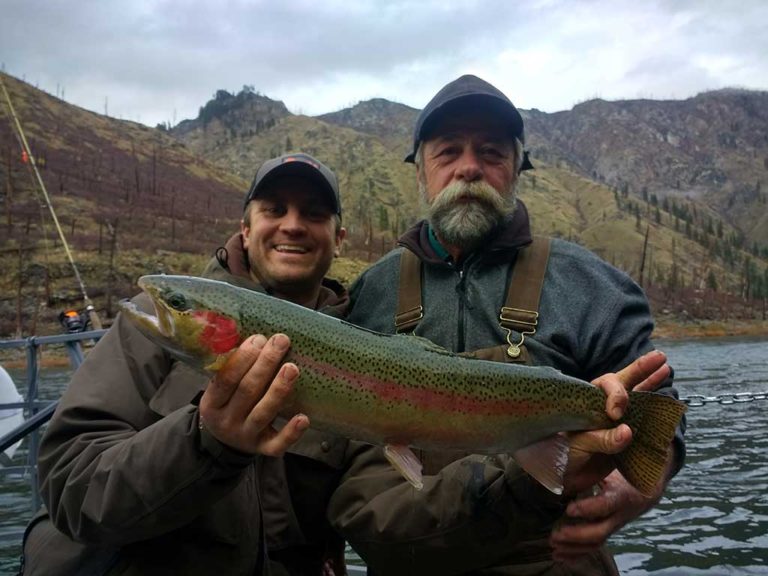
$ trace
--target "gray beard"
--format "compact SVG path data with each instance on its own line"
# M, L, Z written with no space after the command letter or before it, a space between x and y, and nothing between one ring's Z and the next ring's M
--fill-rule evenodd
M454 182L442 190L427 207L427 218L430 225L442 242L466 252L473 250L489 235L494 228L501 224L505 216L514 209L516 198L514 190L510 190L507 196L503 196L486 182L478 181L469 183L463 182ZM426 190L424 184L420 182L422 200L426 202Z

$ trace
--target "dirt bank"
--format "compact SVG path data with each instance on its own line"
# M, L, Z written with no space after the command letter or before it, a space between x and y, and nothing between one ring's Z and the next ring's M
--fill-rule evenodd
M728 321L682 320L670 318L657 317L653 338L678 339L703 338L714 338L734 336L762 336L768 338L768 321L761 320L751 321Z

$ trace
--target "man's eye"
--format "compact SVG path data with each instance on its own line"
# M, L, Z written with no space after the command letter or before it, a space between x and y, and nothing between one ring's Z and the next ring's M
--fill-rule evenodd
M502 158L505 156L502 150L498 148L494 147L486 147L481 150L482 154L489 157L498 158Z
M438 150L437 156L442 156L442 157L454 155L458 153L458 148L454 146L447 146Z
M327 212L323 210L317 209L319 210L311 210L306 213L306 217L311 220L316 221L321 221L326 220L329 216Z

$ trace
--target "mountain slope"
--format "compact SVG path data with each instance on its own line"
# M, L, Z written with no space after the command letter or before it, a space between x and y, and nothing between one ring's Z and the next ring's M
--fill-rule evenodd
M744 235L748 242L768 246L768 212L765 188L768 178L768 93L743 90L723 90L703 94L681 101L659 101L643 100L610 102L594 100L577 105L572 110L553 114L531 111L526 114L530 145L535 157L564 160L584 175L617 188L628 188L633 195L654 194L659 197L690 198L715 211Z
M283 104L246 88L236 96L220 90L196 117L171 128L153 129L87 112L4 75L66 236L72 246L91 297L111 315L115 297L133 294L137 275L155 271L195 273L237 225L242 208L242 196L257 167L265 160L288 151L304 151L317 156L338 173L341 189L344 224L350 232L343 254L370 261L389 250L398 236L420 216L414 167L401 161L411 145L411 130L418 110L377 98L319 118L291 114ZM522 174L518 193L530 210L535 233L558 236L582 243L642 282L656 307L707 318L715 314L746 317L760 312L750 299L768 293L768 249L762 239L767 217L761 178L765 169L764 93L722 92L681 102L588 102L556 115L524 110L529 144L536 170ZM81 299L46 212L42 206L4 104L0 108L0 197L4 210L0 228L0 263L8 272L0 283L0 334L10 332L21 293L24 318L50 317L64 305ZM334 267L348 282L361 268L361 263L344 260Z
M2 78L29 143L52 204L89 296L109 315L115 313L114 304L119 297L136 293L135 281L140 274L161 270L197 272L200 266L186 259L182 253L211 254L224 238L236 229L247 182L200 157L164 132L134 123L109 118L75 107L4 74ZM51 322L64 305L82 306L82 295L28 161L25 164L6 100L0 94L0 203L4 210L0 226L0 263L5 271L0 282L0 334L10 334L21 327Z

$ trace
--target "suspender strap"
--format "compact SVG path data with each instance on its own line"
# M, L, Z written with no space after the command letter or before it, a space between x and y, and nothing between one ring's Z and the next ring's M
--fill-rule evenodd
M403 249L400 260L400 280L398 300L398 308L395 318L396 333L412 332L423 316L423 310L421 292L421 261L415 254L407 249Z
M501 327L507 331L507 341L509 345L506 352L511 359L518 359L521 355L525 336L535 334L538 321L538 314L539 302L547 267L550 245L548 238L534 237L531 245L525 249L519 250L508 289L505 305L501 308L499 318ZM517 343L512 341L512 330L520 333L520 339Z
M531 245L525 249L519 250L507 293L506 301L500 312L500 323L503 328L514 330L521 333L534 331L537 324L539 303L547 266L550 246L548 238L534 237Z
M513 330L524 335L535 333L538 320L538 311L540 296L546 272L550 247L550 239L542 237L534 237L531 245L519 250L507 293L505 304L501 309L499 319L501 327L509 331ZM417 256L406 248L401 254L400 265L400 277L397 312L395 316L396 333L412 332L416 327L423 316L423 310L421 294L421 262ZM516 346L510 342L511 347Z

